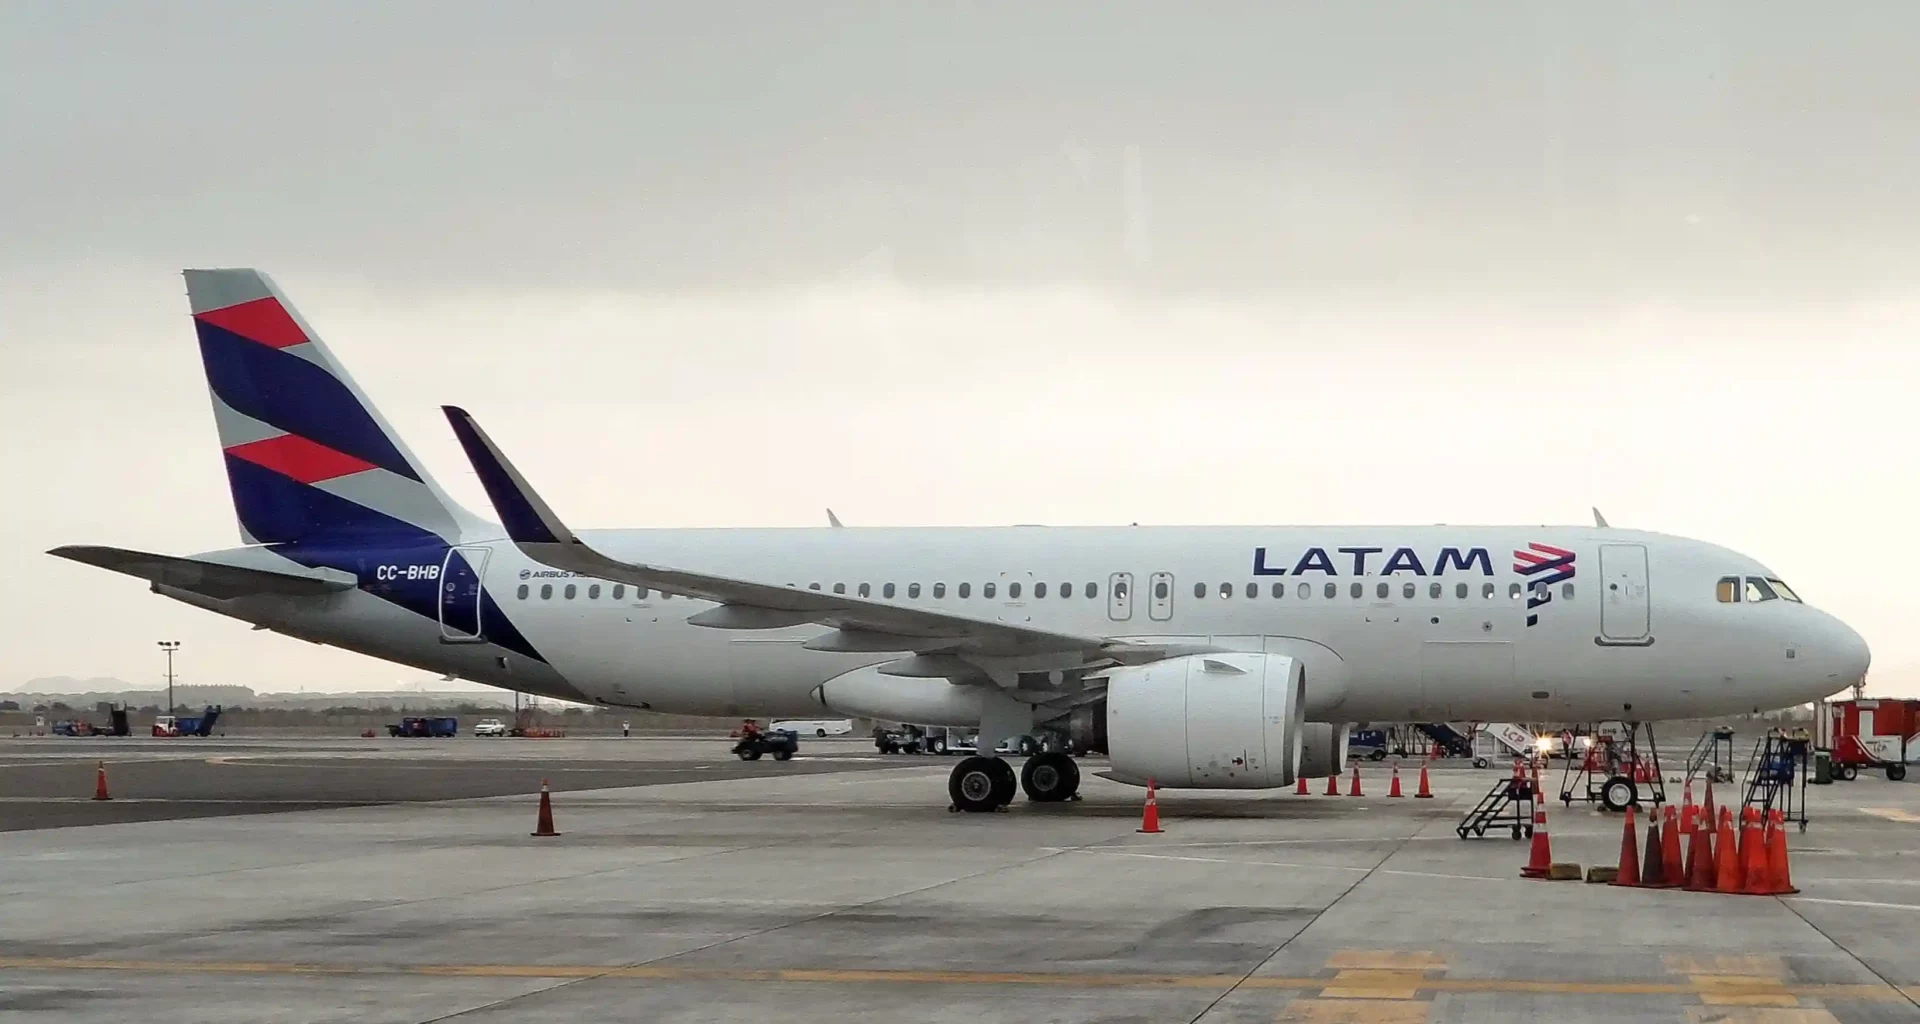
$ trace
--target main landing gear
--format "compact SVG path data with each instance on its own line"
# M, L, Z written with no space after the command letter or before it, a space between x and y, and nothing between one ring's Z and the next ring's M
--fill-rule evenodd
M1076 799L1080 776L1078 766L1070 756L1059 752L1044 752L1028 758L1017 780L1012 766L1000 757L969 756L955 766L949 780L950 811L976 813L997 811L1013 801L1018 788L1024 788L1030 800L1037 802L1053 802Z

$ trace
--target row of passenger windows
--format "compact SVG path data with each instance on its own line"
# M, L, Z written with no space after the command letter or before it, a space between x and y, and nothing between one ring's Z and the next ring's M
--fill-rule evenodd
M1756 603L1780 599L1800 604L1801 600L1781 579L1774 578L1727 576L1718 581L1716 594L1719 603Z
M1781 582L1747 578L1747 601L1771 600L1778 596L1799 601ZM1259 583L1247 582L1243 589L1224 581L1216 588L1219 598L1230 599L1243 592L1246 599L1258 598L1262 591ZM1738 576L1720 580L1720 601L1740 601ZM1394 591L1391 582L1380 581L1373 585L1375 599L1389 599ZM1420 594L1417 583L1403 580L1400 587L1401 598L1412 600ZM1154 599L1165 600L1171 596L1170 584L1162 579L1154 584ZM1444 584L1436 581L1428 583L1426 590L1429 599L1442 599L1446 592ZM1021 599L1024 587L1019 581L1006 583L1006 600ZM1452 587L1455 599L1468 599L1473 592L1470 584L1461 581ZM1300 600L1313 598L1314 583L1299 582L1294 590ZM1085 599L1098 599L1099 585L1090 581L1077 589ZM1347 586L1351 599L1364 599L1368 585L1356 581ZM1064 581L1055 591L1062 600L1076 596L1076 584ZM1319 588L1327 600L1339 597L1340 585L1327 581ZM944 599L949 591L946 583L937 581L929 586L932 598ZM569 582L561 587L562 599L573 600L579 596L579 585ZM1033 599L1046 599L1050 585L1037 581L1030 589ZM1269 591L1273 599L1286 598L1289 584L1275 581ZM1483 582L1479 588L1481 599L1494 599L1498 590L1493 582ZM878 588L883 599L894 599L900 591L894 583L885 583ZM979 594L986 599L996 599L998 590L995 582L982 583ZM958 583L953 590L958 599L969 599L972 595L971 583ZM908 600L922 597L922 584L912 582L903 589ZM586 585L586 600L602 598L602 584L593 583ZM609 597L616 601L625 599L626 584L612 584ZM862 582L854 588L858 598L872 597L873 585ZM1209 585L1203 582L1194 584L1193 596L1204 599L1209 596ZM555 596L554 584L541 584L539 598L547 601ZM1508 584L1508 597L1517 599L1525 592L1518 582ZM1561 588L1562 598L1571 600L1575 593L1574 583L1565 581ZM651 596L648 588L634 587L633 598L641 601ZM522 601L530 597L530 585L520 584L515 596ZM846 595L849 586L843 582L830 585L833 593ZM1126 599L1125 584L1116 584L1115 598ZM1547 584L1537 584L1534 589L1542 597L1550 591ZM809 589L822 590L822 584L811 583ZM663 600L672 596L662 591L658 596Z

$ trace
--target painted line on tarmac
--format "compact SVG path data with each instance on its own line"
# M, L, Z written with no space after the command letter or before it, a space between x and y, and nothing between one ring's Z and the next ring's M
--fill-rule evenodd
M1066 988L1243 988L1273 990L1320 990L1331 982L1327 977L1148 974L1081 974L1062 972L1002 972L923 969L741 969L656 966L536 964L346 964L307 962L114 960L17 956L0 958L0 971L98 971L130 973L588 979L601 978L670 982L782 982L826 984L1024 986ZM1607 982L1523 979L1425 978L1417 983L1420 990L1451 993L1515 993L1553 995L1738 996L1748 987L1717 977L1708 985L1695 981L1654 982L1648 981ZM1755 978L1751 992L1770 996L1783 993L1827 1000L1907 1001L1907 992L1885 985L1833 984L1782 985L1777 978Z
M1780 897L1793 903L1808 903L1869 908L1920 911L1920 905L1882 902L1832 899L1797 896ZM1863 881L1855 879L1846 881Z
M1899 823L1909 823L1920 824L1920 815L1900 808L1880 807L1860 807L1856 810L1868 815Z

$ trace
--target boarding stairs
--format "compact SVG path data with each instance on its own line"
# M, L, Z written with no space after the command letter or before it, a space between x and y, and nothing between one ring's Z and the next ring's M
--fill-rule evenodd
M1525 774L1520 761L1516 760L1513 775L1494 785L1456 827L1456 832L1462 839L1483 837L1490 828L1507 826L1513 839L1532 838L1536 803L1538 795L1532 779Z

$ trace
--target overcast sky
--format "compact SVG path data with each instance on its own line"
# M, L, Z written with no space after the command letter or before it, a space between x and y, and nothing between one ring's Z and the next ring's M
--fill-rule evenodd
M0 591L0 688L54 674L158 679L157 638L184 640L182 678L268 689L386 687L420 673L278 637L146 594L142 584L38 553L74 541L187 553L237 542L178 268L253 265L269 270L450 490L487 509L436 407L471 407L569 519L581 525L819 525L826 504L857 524L1582 522L1597 503L1614 523L1708 538L1756 556L1868 636L1880 691L1920 689L1920 603L1901 564L1912 531L1920 313L1920 9L1906 3L1328 4L1171 5L265 4L0 5L0 450L11 489L0 523L12 579Z

